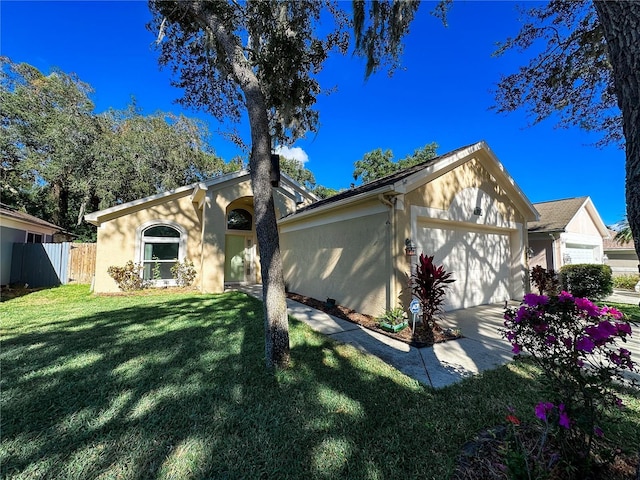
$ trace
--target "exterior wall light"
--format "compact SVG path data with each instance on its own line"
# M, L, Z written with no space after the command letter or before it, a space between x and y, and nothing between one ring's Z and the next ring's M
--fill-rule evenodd
M477 205L474 209L473 214L477 216L482 216L482 208L478 206Z
M416 246L408 237L405 241L405 252L406 256L416 256Z

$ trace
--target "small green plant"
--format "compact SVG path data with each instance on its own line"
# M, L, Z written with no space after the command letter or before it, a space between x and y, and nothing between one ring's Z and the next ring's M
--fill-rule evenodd
M610 265L592 264L574 264L563 266L560 271L560 281L563 290L571 293L576 297L588 298L592 300L599 300L610 295L613 291L612 271Z
M191 286L196 276L196 271L193 262L186 259L182 262L178 261L170 268L173 278L175 279L177 286L184 287Z
M107 273L111 276L122 291L130 291L141 290L149 286L149 282L143 279L142 273L143 265L131 261L127 261L124 267L112 266L108 268Z
M540 295L546 294L549 295L557 295L559 292L560 281L557 275L553 269L548 270L539 265L537 265L531 269L530 278L533 284L538 290Z
M401 307L397 307L386 311L383 316L378 319L379 323L386 323L393 326L401 324L406 321L405 314L404 310Z
M620 289L634 290L637 283L640 282L640 276L632 274L627 274L623 275L613 276L613 287Z
M451 278L451 273L445 271L443 266L436 266L433 260L434 256L426 256L422 252L416 266L416 271L411 276L412 282L412 292L417 297L421 304L422 310L422 327L430 338L433 340L434 329L439 328L435 320L435 316L439 313L443 312L443 307L447 289L455 280Z

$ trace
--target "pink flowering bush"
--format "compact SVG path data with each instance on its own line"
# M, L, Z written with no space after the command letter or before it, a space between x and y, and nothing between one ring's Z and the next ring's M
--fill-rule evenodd
M511 344L514 355L526 352L543 371L542 382L549 396L535 407L535 416L547 423L552 416L557 427L555 433L563 444L570 447L583 461L589 458L594 439L604 435L600 425L600 420L607 409L622 407L622 402L615 394L615 383L630 383L624 372L637 370L630 351L622 346L632 334L631 326L620 311L609 307L599 307L586 298L575 298L566 291L557 296L550 297L542 295L527 294L519 308L505 310L503 335Z

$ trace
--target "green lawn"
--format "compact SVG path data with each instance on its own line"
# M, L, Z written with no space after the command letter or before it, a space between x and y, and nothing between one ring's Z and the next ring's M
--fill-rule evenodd
M615 307L622 312L628 317L630 321L636 324L638 329L640 329L640 308L638 305L630 304L626 304L606 302L599 302L599 304L603 305L605 304L611 307Z
M439 391L422 386L372 357L333 342L296 321L291 322L292 369L273 376L265 373L262 307L258 301L240 293L212 295L156 293L147 296L90 296L87 286L67 286L28 295L0 303L2 345L0 469L1 478L124 479L354 478L359 479L407 478L448 479L461 446L482 429L503 423L507 405L532 418L534 403L539 400L534 370L526 364L512 364ZM636 452L640 446L640 403L637 398L623 396L630 408L606 432L626 449Z

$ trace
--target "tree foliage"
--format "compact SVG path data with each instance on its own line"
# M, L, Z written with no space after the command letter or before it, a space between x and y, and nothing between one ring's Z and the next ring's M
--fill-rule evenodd
M318 113L313 107L321 88L316 78L331 50L337 48L344 53L348 46L348 33L343 29L347 23L346 16L329 3L321 1L287 2L190 2L156 1L149 4L155 16L149 27L152 32L160 32L160 64L171 69L174 75L173 85L184 90L184 95L178 100L181 104L208 112L221 121L241 119L243 107L250 101L233 67L234 63L248 67L254 74L260 85L268 113L271 136L281 144L289 144L317 127ZM338 22L337 27L322 37L316 33L323 5L329 7ZM231 53L225 49L229 46L236 49ZM225 44L223 37L231 43Z
M216 156L208 145L208 132L203 124L185 117L161 113L145 116L133 105L124 111L111 110L97 115L91 100L92 88L74 75L55 70L47 76L31 65L13 63L7 58L1 58L0 106L1 184L3 201L56 224L86 240L94 239L95 230L82 222L83 214L174 188L238 168L237 163L226 164Z
M330 52L336 49L344 54L348 48L350 23L338 4L324 0L290 1L157 1L149 2L154 17L149 29L158 33L161 65L170 67L174 74L173 84L184 90L181 101L184 105L201 109L221 120L238 120L244 108L247 112L251 134L251 154L249 160L256 218L256 232L259 246L265 310L265 350L267 367L284 368L289 362L288 326L278 234L270 182L271 168L270 156L274 144L290 145L296 139L316 130L318 123L318 113L314 108L317 95L322 91L316 77ZM393 57L399 50L399 42L382 52L382 57ZM382 1L375 4L386 5L394 3Z
M541 51L516 73L502 78L496 96L498 110L508 112L522 107L532 116L534 124L554 114L558 116L560 126L575 125L587 130L601 131L604 135L599 144L624 141L626 157L626 191L627 213L636 251L640 255L640 130L638 126L640 122L640 3L632 0L621 0L616 2L579 0L571 2L553 0L541 6L536 6L525 11L526 20L518 35L504 43L496 53L501 54L510 49L522 51L542 47Z
M280 155L280 170L285 173L294 180L308 189L312 191L315 189L316 181L313 172L306 168L303 163L296 159L290 158Z
M396 162L393 161L393 152L388 149L384 151L381 149L374 150L365 154L363 158L355 162L353 176L354 180L362 179L363 183L367 183L410 167L424 162L435 157L438 146L435 141L420 148L416 149L413 153Z
M412 0L378 1L367 2L363 0L353 0L353 8L354 30L356 40L355 47L355 52L367 59L365 77L368 77L383 67L388 67L391 74L398 67L403 48L402 39L408 34L410 25L421 2Z
M620 245L622 245L633 241L633 237L629 223L628 219L626 216L622 221L620 227L615 235L613 240Z
M570 2L555 0L548 3L528 8L522 12L525 20L518 34L501 43L495 55L500 56L511 50L524 51L542 45L538 53L530 59L528 65L519 67L518 72L502 76L497 86L496 97L497 112L510 112L523 107L534 124L551 117L556 118L559 126L565 128L575 126L590 131L602 132L601 145L614 142L619 143L623 141L621 116L613 83L612 69L602 28L592 2L585 0Z

